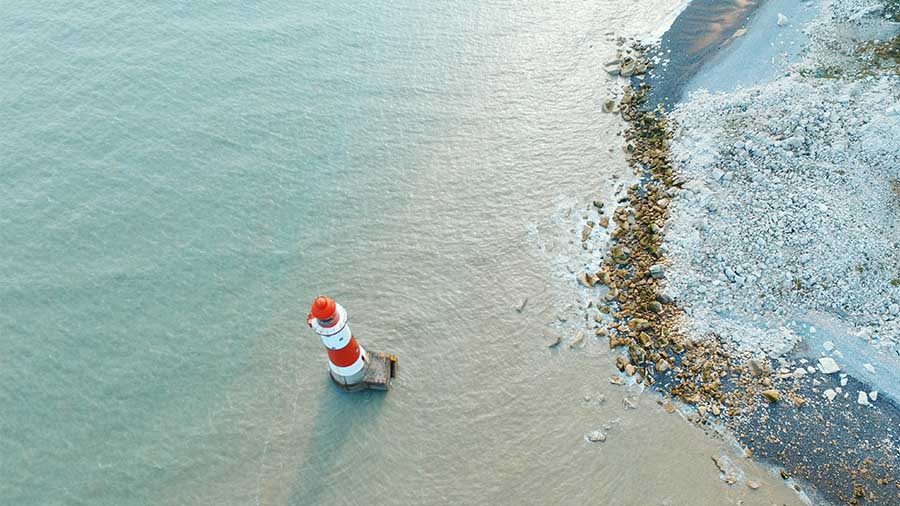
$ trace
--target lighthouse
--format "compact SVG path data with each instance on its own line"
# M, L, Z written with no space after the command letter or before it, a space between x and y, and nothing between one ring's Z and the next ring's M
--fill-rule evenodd
M356 391L366 389L389 390L391 379L396 375L397 363L396 356L381 352L367 352L357 341L350 328L346 309L329 297L319 296L313 302L308 318L308 324L320 337L327 350L329 364L329 374L334 383L340 388L347 391Z

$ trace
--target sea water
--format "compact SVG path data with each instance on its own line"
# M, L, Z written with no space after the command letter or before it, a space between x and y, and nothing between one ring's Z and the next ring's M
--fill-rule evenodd
M563 268L578 250L573 224L593 198L611 199L617 177L626 177L618 118L598 112L612 86L601 65L616 49L612 35L648 34L681 2L665 0L590 2L232 2L10 2L0 18L0 461L0 503L14 505L485 504L658 504L789 503L796 500L781 484L754 491L725 485L708 457L732 450L655 405L652 394L610 385L611 359L605 343L593 338L583 350L547 350L542 334L576 298L573 276ZM392 392L346 395L328 384L323 346L305 324L309 303L322 292L347 306L355 334L367 348L397 353L401 366ZM591 445L583 434L603 429L608 441ZM766 484L765 470L745 463L746 472ZM638 404L637 411L622 408L625 394Z

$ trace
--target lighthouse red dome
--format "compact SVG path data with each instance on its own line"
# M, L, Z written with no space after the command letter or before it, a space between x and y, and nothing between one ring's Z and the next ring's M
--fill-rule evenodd
M334 300L325 296L319 296L313 302L311 310L312 315L317 319L321 320L330 318L335 314L336 304Z

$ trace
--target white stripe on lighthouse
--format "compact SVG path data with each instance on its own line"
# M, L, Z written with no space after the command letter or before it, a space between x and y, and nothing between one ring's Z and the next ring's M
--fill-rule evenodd
M365 365L365 350L360 346L359 348L360 354L356 361L352 365L344 367L337 366L329 361L330 369L336 374L340 376L351 376L359 372Z
M320 336L324 345L332 350L341 349L348 345L352 336L350 328L346 323L346 319L338 324L342 326L341 330L334 334L328 336L324 335Z
M348 322L346 310L339 304L337 304L337 321L333 327L324 327L315 319L311 320L311 325L315 331L319 334L324 345L328 348L334 350L343 348L349 343L352 335Z

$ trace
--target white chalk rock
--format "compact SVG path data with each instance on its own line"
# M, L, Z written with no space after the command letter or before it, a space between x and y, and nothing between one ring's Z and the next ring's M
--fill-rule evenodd
M860 391L858 393L858 398L857 400L858 404L866 406L867 405L869 405L868 396L866 392Z
M593 442L602 442L606 441L606 435L599 431L593 431L587 435L588 441Z
M829 401L833 401L837 395L837 391L836 393L835 390L829 388L829 389L825 390L823 394L824 397Z
M789 19L784 15L780 13L777 16L777 25L780 26L784 26L788 23Z
M835 360L829 357L823 357L818 359L819 367L820 371L825 374L831 374L836 373L841 370Z
M834 344L832 341L828 340L823 343L823 348L828 352L832 351L834 348Z
M878 396L878 391L870 391L868 395L869 399L874 402L875 401L877 400Z
M873 365L869 363L867 363L862 366L867 370L867 371L874 374L875 373L875 369Z

